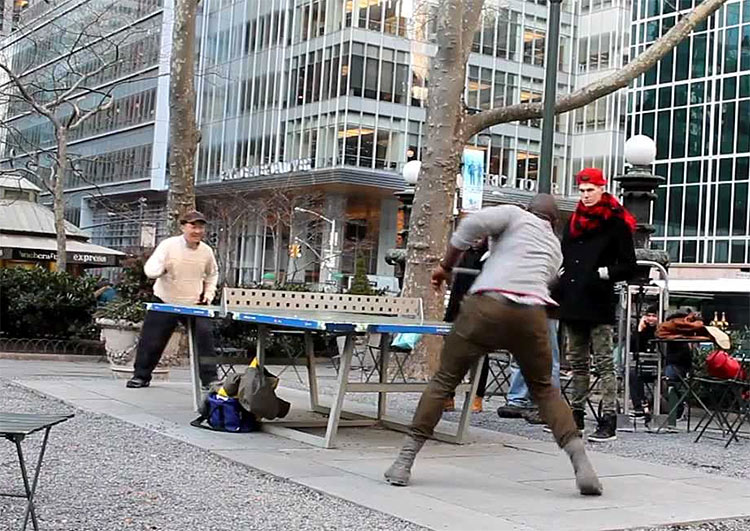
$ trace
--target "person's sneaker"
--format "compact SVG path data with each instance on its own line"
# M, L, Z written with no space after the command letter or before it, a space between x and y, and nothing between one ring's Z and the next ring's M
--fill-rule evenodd
M545 424L544 420L542 419L538 409L530 409L525 412L523 416L527 423L534 425L538 425Z
M588 436L588 440L592 442L607 442L617 440L616 430L617 422L617 418L615 414L606 414L601 417L596 431L592 434Z
M516 406L509 404L501 406L497 409L497 413L500 418L514 419L519 418L523 418L524 414L529 408L522 407Z
M449 398L444 401L443 411L446 412L451 412L455 411L455 399L453 398Z
M150 381L145 380L137 377L134 377L127 381L126 386L128 388L145 388L150 386Z
M483 398L476 395L473 399L471 409L472 413L481 413L483 410Z

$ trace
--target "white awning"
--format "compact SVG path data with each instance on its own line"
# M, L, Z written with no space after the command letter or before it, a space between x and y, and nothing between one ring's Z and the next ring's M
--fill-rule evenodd
M0 259L10 259L34 261L54 261L56 256L57 241L53 238L15 234L0 234ZM125 253L116 250L85 242L71 239L67 239L66 244L67 258L69 263L98 267L115 266L119 265L119 258L124 257Z
M750 279L738 278L727 278L725 279L670 279L668 285L669 293L727 293L748 294L750 297ZM663 281L657 280L654 282L663 286Z

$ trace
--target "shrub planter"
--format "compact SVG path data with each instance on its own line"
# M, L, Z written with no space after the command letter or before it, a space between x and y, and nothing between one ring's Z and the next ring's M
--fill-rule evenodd
M105 345L106 354L114 377L125 379L133 378L136 351L142 324L121 320L115 320L100 318L95 321L101 330L101 338ZM158 380L169 380L169 368L160 361L153 373L152 378Z

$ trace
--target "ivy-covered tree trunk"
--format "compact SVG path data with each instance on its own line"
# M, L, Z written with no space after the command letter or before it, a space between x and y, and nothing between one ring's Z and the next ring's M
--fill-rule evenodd
M168 216L168 227L170 234L178 234L180 230L179 220L182 214L195 208L195 158L199 136L195 116L196 97L194 80L195 58L195 21L197 4L196 0L174 0L174 23L172 37L172 54L170 60L170 92L169 97L170 119L169 187L167 204Z
M460 159L465 142L463 128L465 113L463 98L467 61L484 0L443 0L438 11L438 51L431 64L426 129L427 142L422 155L422 170L417 184L410 222L404 283L404 297L422 297L426 319L441 320L444 312L444 295L434 291L430 285L431 272L444 253L452 227L453 205ZM422 377L435 372L441 339L435 336L425 336L410 359L409 372L412 376Z

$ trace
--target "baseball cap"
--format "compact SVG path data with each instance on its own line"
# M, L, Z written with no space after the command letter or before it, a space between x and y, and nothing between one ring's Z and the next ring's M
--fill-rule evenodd
M181 218L180 221L181 224L190 223L200 222L207 223L205 216L200 212L196 210L186 212Z

